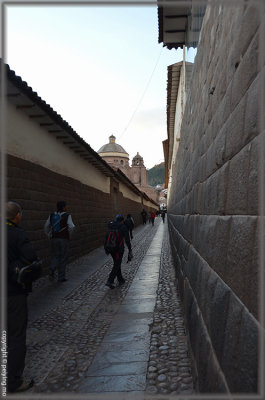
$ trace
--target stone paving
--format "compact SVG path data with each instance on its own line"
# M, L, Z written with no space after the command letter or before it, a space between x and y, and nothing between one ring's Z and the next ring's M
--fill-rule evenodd
M132 242L134 257L130 263L126 263L127 251L124 256L122 270L127 283L110 291L105 285L113 260L106 256L102 248L68 265L68 280L65 284L50 283L46 277L39 281L29 299L29 321L27 341L28 345L25 373L26 377L34 377L36 384L31 394L74 393L116 395L125 394L148 396L157 394L190 394L194 393L191 364L179 297L177 293L173 266L168 243L167 225L158 218L154 227L147 225L137 228Z

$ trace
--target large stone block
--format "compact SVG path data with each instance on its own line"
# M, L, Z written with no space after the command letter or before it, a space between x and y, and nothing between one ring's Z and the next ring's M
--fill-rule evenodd
M200 182L203 182L206 178L206 168L207 160L206 153L200 158L199 167L198 165L199 171L199 176Z
M217 273L223 278L225 274L227 262L227 253L229 245L231 224L232 218L231 216L225 216L216 218L216 223L214 227L214 231L212 232L213 240L213 249L208 253L207 258L209 263L216 273Z
M216 225L218 216L213 215L209 216L203 215L199 220L199 226L195 229L199 229L197 237L194 241L196 249L199 253L207 262L212 260L214 256L212 254L215 250L215 246L218 246L215 239Z
M231 292L227 285L219 278L218 278L216 282L215 288L212 299L211 303L209 303L209 323L208 328L209 332L216 355L219 361L222 359L222 355L224 347L225 331L230 295Z
M247 95L247 99L244 125L243 138L245 144L258 135L260 126L259 127L261 116L261 109L260 105L261 99L261 91L262 85L261 74L259 74L248 90Z
M179 252L181 256L185 258L185 260L188 260L190 248L190 244L186 239L181 236L180 235L179 246Z
M261 170L260 172L261 163L261 159L263 159L264 154L262 151L261 140L261 136L255 138L251 143L249 162L248 184L247 203L247 213L250 215L259 215L259 202L260 178Z
M216 392L217 387L221 391L227 391L225 381L216 358L214 352L203 318L191 288L187 279L185 279L184 290L184 317L188 330L191 347L196 363L196 369L198 373L198 385L201 393ZM223 385L220 383L223 382Z
M236 107L244 96L251 84L255 79L258 72L258 68L259 64L258 62L259 44L259 37L257 33L252 40L247 51L246 52L234 75L232 86L232 100L231 104L232 110Z
M223 371L225 375L230 389L233 394L239 391L239 389L236 384L236 376L240 367L239 362L239 350L238 346L240 335L241 322L244 305L231 293L227 315L226 325L224 339L222 356L220 360L220 364Z
M215 82L210 87L214 88L214 92L212 96L212 101L213 115L215 115L215 110L217 110L226 92L229 82L227 82L226 65L227 59L226 50L227 48L224 44L224 48L222 50L222 57L220 57L215 73Z
M218 190L217 194L216 207L215 214L225 215L226 199L227 188L228 182L229 164L227 163L218 170L217 175L217 186Z
M219 106L216 110L215 117L216 121L217 133L219 133L222 129L229 117L231 113L231 104L232 88L232 84L230 83L226 89L226 92Z
M229 163L228 179L227 188L227 194L226 205L225 210L226 214L238 214L243 215L247 213L247 203L248 181L248 171L249 161L250 145L248 145L240 151Z
M244 13L237 31L236 38L235 38L238 48L239 53L241 57L244 55L248 48L254 35L255 35L258 29L260 21L260 6L257 2L252 4L248 5Z
M201 188L204 192L204 208L203 213L209 215L214 214L212 215L225 214L225 208L227 185L228 165L226 164L207 179Z
M204 268L204 262L192 246L190 246L189 256L188 258L186 270L186 274L187 278L197 300L198 301L199 301L201 293L200 292L201 286L202 268Z
M185 240L189 241L191 244L192 240L193 227L192 224L192 216L190 215L185 215L184 222L184 235Z
M257 310L252 307L257 304L258 281L257 283L257 266L253 264L254 257L253 250L253 243L257 230L257 217L251 217L237 216L232 218L230 233L229 245L227 255L227 262L223 278L227 285L232 289L245 305L252 313L256 314ZM250 283L251 281L251 292L249 291Z
M194 210L194 214L204 214L204 205L203 196L204 194L203 189L203 184L201 183L199 183L195 185L195 197Z
M238 347L239 368L235 377L235 385L239 388L240 392L245 393L256 393L258 389L258 376L259 356L261 357L265 356L259 353L259 333L262 334L263 333L257 322L249 312L244 307L242 314L240 333Z
M225 130L223 131L223 135L225 138L225 152L224 156L225 160L229 160L236 154L244 147L243 137L244 127L244 120L246 104L246 98L243 98L231 114L225 125Z
M196 268L198 271L198 278L195 280L193 280L194 284L194 292L196 292L196 300L203 315L206 315L205 310L206 310L208 306L207 301L207 293L206 293L208 285L208 282L210 278L211 274L211 270L209 266L202 258L197 255L196 264Z
M219 394L220 393L229 393L229 389L227 384L226 379L221 369L220 368L218 361L216 358L214 350L212 350L209 354L208 363L206 371L206 375L204 392Z
M200 309L204 319L206 327L207 327L208 331L210 331L211 325L211 308L210 306L214 300L214 296L216 289L218 278L216 274L211 270L210 269L210 273L206 283L205 292L202 297L202 300L200 305Z

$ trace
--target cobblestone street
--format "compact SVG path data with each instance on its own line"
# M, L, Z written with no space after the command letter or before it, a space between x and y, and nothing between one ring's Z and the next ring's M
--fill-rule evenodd
M105 255L103 248L98 249L84 257L68 265L68 281L62 284L51 282L45 277L38 281L29 299L29 321L27 338L28 348L26 361L25 376L34 378L36 385L30 392L35 396L37 392L43 395L62 392L87 394L87 396L123 394L150 398L154 393L165 394L194 394L194 386L180 299L177 292L174 271L168 242L167 223L163 224L161 219L157 217L154 228L149 224L139 227L135 230L132 242L134 258L127 264L127 250L123 259L122 269L126 284L111 291L105 284L112 265L112 258Z

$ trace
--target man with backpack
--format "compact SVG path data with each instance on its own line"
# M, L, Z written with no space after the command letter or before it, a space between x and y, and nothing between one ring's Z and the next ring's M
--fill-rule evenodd
M124 284L125 280L122 275L121 269L121 265L124 252L124 241L125 241L129 251L128 260L132 259L132 252L129 234L129 232L124 222L124 217L120 214L118 214L115 219L115 221L109 223L108 228L105 239L104 247L106 254L111 254L114 263L106 284L109 288L113 289L115 288L114 283L116 276L120 285Z
M67 259L69 247L69 241L75 226L73 223L71 215L66 212L66 201L59 201L57 204L57 212L50 214L44 226L44 231L49 238L51 238L51 262L50 266L49 275L50 280L54 280L54 274L56 267L58 270L58 282L63 282L67 281L65 276Z

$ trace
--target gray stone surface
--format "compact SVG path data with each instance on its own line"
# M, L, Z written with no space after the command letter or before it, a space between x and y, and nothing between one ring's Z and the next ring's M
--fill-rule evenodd
M229 163L228 184L227 188L227 192L226 209L225 207L226 214L237 214L242 215L246 214L247 206L248 177L249 154L250 150L250 145L248 145L233 158Z
M145 226L136 230L133 241L134 259L130 264L123 263L122 268L127 283L111 291L105 284L112 262L100 250L67 266L69 281L64 285L58 285L47 280L40 282L29 302L30 316L28 331L28 348L25 373L26 377L34 377L36 384L29 392L54 393L85 393L89 396L93 394L145 394L157 392L163 394L193 392L193 377L190 370L191 363L179 298L174 280L174 266L171 261L168 246L167 225L157 220L156 228ZM45 293L45 289L50 293L46 299L41 299L37 305L38 293ZM90 260L95 264L89 271Z
M257 225L257 217L245 216L237 216L232 218L229 246L227 256L227 263L224 280L253 314L257 316L257 300L258 286L254 287L259 283L256 280L251 284L253 289L251 295L249 295L249 284L253 279L253 274L256 273L258 266L253 264L253 246Z
M244 324L244 331L240 337L241 314L249 311L257 320L260 284L258 235L257 224L259 217L260 162L263 158L265 149L260 138L264 139L265 114L260 106L260 92L265 90L261 77L258 57L264 53L264 42L259 34L260 16L264 17L264 9L259 9L260 3L239 3L236 7L221 5L207 8L196 56L190 88L181 125L180 142L173 169L168 208L170 239L181 298L184 302L184 313L191 339L193 354L196 360L201 390L224 392L228 391L227 384L232 392L256 391L254 371L247 375L241 346L244 341L247 349L253 343L253 352L249 355L254 367L257 347L254 328L249 321ZM209 355L206 364L202 354L208 351ZM249 342L246 337L249 328L251 332ZM241 363L243 370L237 373Z

